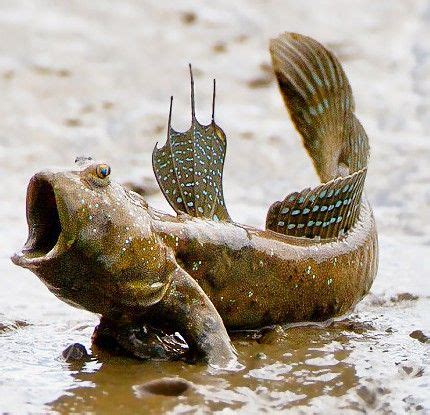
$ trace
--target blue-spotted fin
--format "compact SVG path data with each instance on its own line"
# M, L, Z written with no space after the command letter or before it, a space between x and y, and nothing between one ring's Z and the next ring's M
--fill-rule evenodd
M350 85L340 64L334 55L316 41L308 37L293 33L285 33L271 41L270 48L274 71L278 81L279 87L287 108L320 177L324 184L312 190L308 189L287 196L284 201L273 204L269 210L266 222L266 227L277 232L297 236L331 238L349 230L355 223L359 214L369 151L368 138L362 126L354 114L354 102Z
M153 153L153 169L159 185L164 195L177 214L186 213L191 216L211 219L217 221L229 221L230 217L225 206L222 184L223 168L226 150L226 137L224 132L215 122L214 116L215 108L216 85L214 79L212 107L212 120L210 124L205 126L198 122L195 115L194 82L191 65L190 66L191 88L191 99L192 117L190 130L182 133L175 131L171 126L172 107L173 97L171 97L169 115L167 140L165 145L160 148L155 147Z
M359 213L359 209L362 191L366 174L366 168L345 177L339 177L327 183L312 189L306 189L301 192L290 193L282 202L276 202L270 208L266 222L266 228L277 232L295 236L312 238L316 236L322 238L332 238L344 233L354 225Z

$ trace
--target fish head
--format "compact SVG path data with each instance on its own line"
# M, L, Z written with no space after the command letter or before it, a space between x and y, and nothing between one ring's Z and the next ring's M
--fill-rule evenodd
M149 306L160 300L168 288L172 267L168 250L153 232L147 203L141 196L110 180L110 165L86 159L79 161L79 166L72 170L45 170L34 175L30 180L27 191L26 212L28 227L28 238L22 249L11 258L14 263L35 273L57 297L74 306L105 315L110 315Z

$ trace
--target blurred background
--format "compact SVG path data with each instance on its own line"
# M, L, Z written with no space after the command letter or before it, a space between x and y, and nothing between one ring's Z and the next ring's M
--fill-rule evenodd
M13 266L8 258L26 239L25 206L26 184L34 173L49 166L71 167L76 156L85 155L110 163L114 180L141 185L151 205L169 210L152 174L151 153L155 143L165 141L170 94L174 95L173 128L187 130L190 118L188 62L194 65L197 116L202 123L210 122L212 79L217 78L216 120L227 134L228 146L224 175L225 198L231 216L238 222L263 227L268 206L288 193L318 183L317 177L285 110L271 70L268 40L287 30L310 35L334 51L343 64L355 94L356 113L370 137L371 157L366 189L376 215L381 244L380 271L371 293L350 319L355 324L372 324L359 338L348 332L342 344L338 338L343 328L308 334L320 341L317 358L306 342L295 362L275 348L268 352L269 359L235 378L207 378L204 369L182 367L182 375L196 383L198 392L190 397L164 403L151 402L151 410L191 411L230 410L243 411L300 409L307 412L329 408L430 411L428 321L430 310L430 186L430 2L426 0L282 1L98 1L0 0L0 350L0 410L7 412L75 411L86 410L107 412L142 404L133 389L145 371L147 378L179 373L178 366L161 365L143 370L137 363L118 359L110 363L95 359L80 369L70 368L55 358L69 342L79 341L87 345L97 317L62 304L29 272ZM125 364L134 375L130 381L120 377ZM409 334L418 330L425 334L421 342ZM343 360L335 356L341 350L349 352ZM312 378L316 370L323 370L323 378ZM240 349L247 356L254 347ZM106 403L105 392L111 395L111 404ZM107 375L98 381L103 366ZM283 353L292 345L281 345ZM306 360L321 358L321 363Z

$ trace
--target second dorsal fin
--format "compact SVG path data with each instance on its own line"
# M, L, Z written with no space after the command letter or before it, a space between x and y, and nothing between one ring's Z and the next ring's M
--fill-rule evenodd
M347 232L355 223L359 214L362 193L367 169L366 168L347 176L339 177L312 189L305 189L304 191L291 193L282 201L275 202L270 208L266 220L266 228L287 235L314 238L312 237L329 238L338 237L342 232Z
M190 64L191 89L192 123L190 129L185 132L177 132L171 126L172 103L173 99L171 97L169 116L167 141L163 147L159 148L155 146L152 159L154 172L161 190L169 203L178 214L186 213L192 216L216 220L230 221L230 217L225 206L222 183L222 178L226 147L226 137L224 131L214 122L215 94L215 79L214 82L212 112L212 122L208 125L203 125L198 122L195 116L194 81Z

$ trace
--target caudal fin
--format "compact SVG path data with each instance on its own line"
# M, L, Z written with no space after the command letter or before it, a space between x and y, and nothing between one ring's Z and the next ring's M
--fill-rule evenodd
M297 129L302 136L304 145L313 160L316 169L323 183L327 182L339 176L344 176L358 171L366 167L369 153L368 138L362 126L354 114L354 100L349 82L339 62L334 55L318 42L306 36L294 33L285 33L270 42L270 50L274 69L285 104Z
M354 113L354 102L350 85L340 64L333 54L316 41L308 37L293 33L285 33L270 42L270 50L274 69L283 98L292 119L297 129L302 136L304 145L312 159L318 174L323 184L313 189L308 189L290 194L282 201L275 202L269 209L266 222L266 228L281 233L295 236L331 238L349 230L353 226L358 218L367 167L369 148L367 135Z

